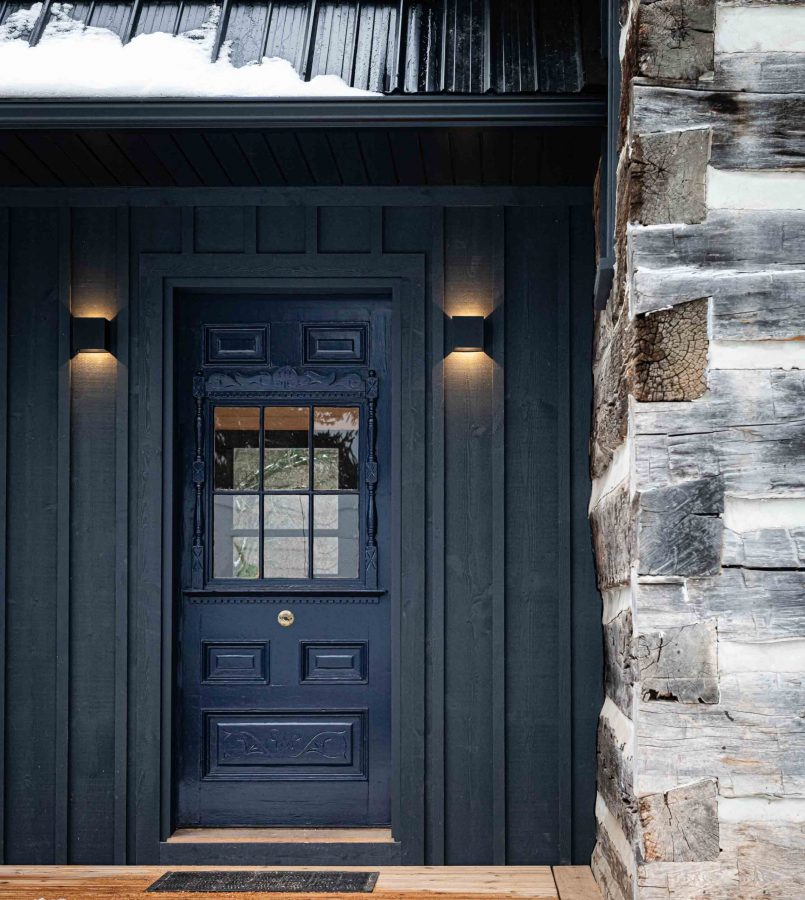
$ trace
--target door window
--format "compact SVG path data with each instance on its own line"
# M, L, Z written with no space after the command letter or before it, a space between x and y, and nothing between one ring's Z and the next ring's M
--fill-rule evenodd
M357 579L360 575L361 502L360 475L361 406L308 405L214 406L212 534L213 534L212 573L214 578L283 580L328 579Z

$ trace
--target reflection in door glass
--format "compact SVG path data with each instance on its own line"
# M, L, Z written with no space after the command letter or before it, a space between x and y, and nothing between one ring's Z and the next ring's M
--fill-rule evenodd
M265 496L265 519L264 566L266 578L296 579L309 577L309 494L272 494Z
M259 501L257 495L215 495L214 502L213 564L213 576L220 578L259 578Z
M256 490L259 486L259 446L260 412L259 408L243 407L216 407L214 412L215 426L214 451L214 487L219 490Z
M314 486L316 490L356 490L358 486L359 422L359 409L355 407L318 407L314 408L314 433L313 437L314 457Z
M359 494L327 494L314 496L314 547L313 554L314 576L336 578L357 578L359 573Z
M265 412L265 489L270 490L307 490L309 479L308 451L309 439L309 423L310 411L309 407L266 407Z

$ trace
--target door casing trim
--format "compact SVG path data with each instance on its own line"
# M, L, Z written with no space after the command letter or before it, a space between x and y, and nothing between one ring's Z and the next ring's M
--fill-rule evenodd
M393 860L412 865L424 863L425 779L425 589L426 535L425 457L427 358L425 339L427 307L425 254L365 254L141 254L138 303L132 303L130 400L131 568L130 688L132 700L129 735L130 858L134 865L159 862L173 828L173 742L175 595L174 556L173 337L174 303L179 292L245 293L385 293L392 301L391 507L392 821L394 843L385 845ZM187 844L177 860L171 846L169 863L231 861L231 844L206 844L195 856ZM241 844L237 856L249 862L249 846L268 865L299 858L298 847ZM378 863L376 844L367 857L361 845L327 844L327 856L340 846L339 862ZM311 860L323 860L321 845L306 843Z

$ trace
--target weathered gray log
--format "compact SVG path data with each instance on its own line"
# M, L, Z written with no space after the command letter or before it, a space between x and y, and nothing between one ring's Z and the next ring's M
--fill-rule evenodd
M738 425L731 427L718 426L712 432L704 419L699 432L688 421L684 430L688 432L679 435L651 434L636 439L635 460L636 488L715 475L722 475L727 491L734 494L769 496L801 496L805 487L805 424L798 422L776 425Z
M633 714L632 709L635 674L633 647L633 626L631 610L625 610L604 626L604 683L605 693L630 720Z
M746 272L805 268L805 211L775 211L713 210L703 224L662 226L629 226L630 256L630 270L633 274L643 268L654 270L683 267L697 267L718 270L739 269Z
M694 577L715 574L720 570L723 523L720 514L723 510L723 483L720 478L709 478L648 490L640 494L637 527L637 555L638 573L645 575L678 575Z
M675 131L691 128L713 127L711 162L717 167L737 169L802 168L805 164L802 148L805 135L805 107L802 94L726 93L635 84L632 88L632 110L630 128L632 134Z
M595 877L608 900L633 900L634 894L633 881L629 870L615 847L606 830L599 826L597 834L597 842L592 854L591 865Z
M618 821L629 842L637 840L638 828L637 802L635 798L632 772L633 760L624 756L624 746L618 739L606 718L600 717L598 727L597 757L598 767L598 791L603 798L609 810Z
M591 475L596 478L604 472L614 452L626 437L628 417L628 391L631 380L630 368L632 363L633 330L628 315L624 310L615 320L610 307L597 315L596 323L594 353L594 382L593 415L591 431Z
M643 856L646 861L677 862L699 862L716 861L719 857L719 828L717 794L717 785L714 779L704 779L698 782L664 792L645 795L639 798L639 811L642 830L642 844Z
M667 790L669 785L683 785L702 778L716 777L722 796L752 796L758 794L805 797L805 732L801 720L802 675L752 672L721 676L721 700L717 705L640 702L637 722L637 744L640 748L639 779L636 787L639 794Z
M711 898L717 900L799 900L805 896L805 872L802 861L805 851L805 838L801 823L780 821L750 821L743 823L721 822L720 827L721 855L718 863L656 863L640 866L638 873L639 895L642 900L675 900L679 898Z
M639 453L634 454L634 482L636 490L640 491L669 484L676 480L671 474L668 447L668 436L663 434L648 434L636 438L635 446L639 448ZM700 477L698 474L691 478Z
M805 568L805 528L792 529L778 528L769 528L749 532L737 533L725 528L722 560L724 566L740 566L755 569L788 569Z
M716 620L710 620L654 632L642 632L636 639L635 653L640 693L643 700L670 701L684 703L717 703L719 699Z
M638 54L639 32L638 25L639 5L628 0L620 0L619 17L622 33L620 60L621 80L618 122L619 126L616 146L619 153L628 143L628 126L630 111L632 104L632 90L638 71ZM621 188L618 187L617 203L623 200Z
M614 323L609 310L602 312L597 319L595 354L594 405L591 442L591 474L596 478L604 472L614 452L626 437L629 394L645 402L693 400L705 393L708 346L707 331L707 300L700 300L640 316L631 322L624 310Z
M706 375L708 355L707 316L708 300L699 300L637 317L634 324L635 344L632 393L636 400L647 402L692 400L701 397L707 389Z
M710 129L694 129L690 130L635 136L631 147L630 188L630 221L646 225L673 223L700 223L706 218L706 172L710 154Z
M638 314L705 297L713 297L711 321L713 340L752 340L797 338L805 335L805 318L802 314L802 298L805 294L805 269L757 273L738 271L714 272L706 267L662 267L655 269L642 269L635 274L631 299L633 310Z
M707 898L707 900L732 900L744 896L739 893L739 880L737 870L737 861L734 854L727 860L723 853L719 862L703 863L652 863L638 867L639 900L680 900L680 898Z
M602 590L628 583L630 576L633 547L634 517L628 485L623 484L602 499L593 511L590 517L597 564L598 587Z
M714 48L715 0L642 0L639 9L638 65L640 74L649 78L693 81L713 70Z
M628 409L633 503L615 503L616 491L599 506L596 541L603 583L626 584L627 561L618 548L625 530L630 540L635 637L627 644L627 614L616 616L606 627L606 694L635 721L634 755L625 768L611 721L604 715L599 726L599 789L608 813L599 813L599 839L592 866L607 897L633 896L629 877L615 874L638 861L636 895L645 900L671 900L675 897L804 897L803 835L763 824L740 835L734 817L752 815L743 798L791 798L805 802L805 739L802 673L795 671L805 629L805 528L774 528L741 533L723 530L723 490L742 496L802 496L805 491L805 373L775 368L751 371L707 369L708 341L796 340L805 337L805 210L706 210L706 167L741 170L805 169L805 55L794 52L714 54L713 15L717 0L641 0L621 7L630 20L624 40L621 126L625 149L619 160L615 233L619 276L612 293L612 310L597 357L597 403L609 414L596 423L592 472L600 476L625 435L624 411ZM632 789L641 798L642 830L635 845ZM718 6L759 5L751 0L718 0ZM627 297L632 321L619 322ZM621 830L632 847L626 863Z
M682 626L715 617L720 641L755 642L795 639L805 634L805 571L748 570L724 568L719 576L699 579L688 579L686 583L649 583L641 580L633 586L634 600L642 630L664 630Z
M769 715L789 724L779 733L783 743L805 750L805 731L802 727L803 672L777 672L779 665L775 658L777 647L773 644L768 644L768 672L722 672L720 678L724 685L720 703L738 721L759 723L760 717ZM805 781L805 772L801 770L790 772L795 779L799 777L800 788L794 789L792 784L791 795L801 793L801 786ZM790 793L784 788L783 793Z
M715 58L715 76L710 88L715 90L740 91L783 94L801 92L805 83L805 57L802 53L790 52L740 52L742 53L718 54Z
M799 339L805 336L805 316L803 316L802 299L805 294L805 271L796 271L726 280L717 286L713 293L711 321L712 338L716 340L730 340Z
M687 584L687 602L703 616L708 614L717 616L720 640L749 641L798 638L805 634L805 604L801 601L805 593L805 573L794 571L780 571L724 569L720 577L707 580L690 579Z
M649 863L638 868L637 879L640 900L676 900L683 897L705 897L709 900L732 900L739 897L737 862L735 858L725 859L723 854L719 862L703 863Z
M766 897L778 900L801 900L805 895L805 830L800 822L779 820L775 821L751 821L722 825L721 838L725 854L737 859L738 885L733 897Z
M773 370L711 370L708 377L709 391L705 397L688 403L669 403L637 404L633 412L635 434L663 434L672 435L713 433L727 428L757 426L802 421L805 408L805 372Z

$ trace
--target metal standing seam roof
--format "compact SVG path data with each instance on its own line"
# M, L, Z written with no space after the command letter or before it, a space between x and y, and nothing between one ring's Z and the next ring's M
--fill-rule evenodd
M575 93L604 84L604 73L600 57L599 0L375 0L371 2L327 2L323 0L221 0L213 59L217 59L224 44L228 44L231 62L238 67L274 56L289 60L304 78L334 73L354 87L388 93ZM45 0L38 20L29 34L20 36L34 45L40 40L57 6L77 21L117 33L125 43L137 35L156 32L179 34L196 29L210 16L208 0L76 0L67 4ZM0 23L29 3L6 0L0 3Z

